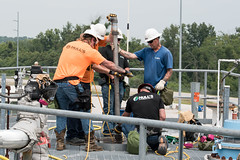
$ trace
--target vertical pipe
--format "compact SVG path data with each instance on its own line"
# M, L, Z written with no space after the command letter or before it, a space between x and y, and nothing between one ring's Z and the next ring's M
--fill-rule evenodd
M118 34L118 23L117 16L113 16L115 17L111 17L112 27L113 43L114 47L113 54L113 58L115 65L118 65L118 53L119 53L117 44L118 42L117 38ZM114 93L115 101L114 99L115 109L115 115L120 115L120 104L119 87L119 79L116 75L114 78Z
M218 77L217 90L217 125L215 126L220 127L219 120L219 99L220 101L219 96L219 89L220 83L219 85L220 79L220 60L218 60Z
M179 47L179 70L183 69L182 68L182 0L180 0L180 32ZM178 159L181 160L182 160L183 154L183 147L182 149L183 145L183 141L181 141L183 136L183 131L179 131L179 146ZM179 87L178 96L181 97L181 83L182 73L183 72L179 71ZM178 101L178 110L181 111L181 98L179 98Z
M192 108L192 112L195 116L195 118L198 118L198 108L200 92L200 83L198 82L191 82L191 100Z
M19 12L17 12L17 68L19 65L18 63L19 59L18 61L19 53Z
M222 123L222 127L224 125L224 121L227 119L229 119L228 114L229 116L229 100L230 90L230 86L224 86L223 99L223 116L222 121L223 119Z
M180 32L179 47L179 68L181 71L182 67L182 0L180 0ZM179 87L178 96L181 97L181 83L182 73L183 72L179 71ZM181 110L181 98L179 98L178 101L178 110L182 111Z
M140 126L140 130L139 145L139 160L145 160L146 154L146 129L144 125L142 123Z
M129 37L130 39L129 34L130 20L129 18L130 14L130 0L128 0L128 13L127 26L127 50L126 50L128 53L129 49Z
M238 77L238 119L240 119L240 77Z
M220 86L223 91L225 84L226 81L225 80L225 77L222 81L222 86ZM226 75L226 73L223 73L223 77L227 76ZM222 95L223 97L223 92Z
M207 98L206 100L207 94L207 72L204 72L204 98L205 96L204 101L204 110L203 119L206 119L206 106Z
M129 52L129 45L130 33L130 29L129 31L130 27L130 0L128 0L128 12L127 27L127 47L126 51ZM127 77L125 77L124 80L128 85L129 83L129 78ZM130 61L128 60L127 60L128 62Z
M6 114L6 110L5 109L1 109L1 130L4 130L5 128L5 122L6 124L5 120L6 122L5 118ZM6 74L2 74L2 80L1 84L2 92L1 90L2 94L4 94L6 93L5 89L6 91ZM5 155L4 150L5 149L0 149L0 155ZM1 103L5 103L5 98L3 97L1 97Z
M4 130L5 128L5 117L6 113L5 109L1 109L1 129ZM6 91L6 74L2 74L2 80L1 84L2 90L2 94L5 94L6 93L5 89ZM5 98L3 97L1 97L1 103L5 103Z
M10 116L9 118L10 112L10 110L6 110L7 112L7 123L6 128L9 129L9 122L10 124L9 120ZM6 86L8 92L7 95L10 96L10 92L11 88L10 86ZM5 157L9 158L9 151L7 148L6 151ZM9 105L10 101L10 98L7 98L7 102Z

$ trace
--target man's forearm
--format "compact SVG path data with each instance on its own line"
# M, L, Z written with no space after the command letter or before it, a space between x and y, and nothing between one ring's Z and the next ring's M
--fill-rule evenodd
M160 109L159 112L159 117L161 121L165 121L166 117L165 109Z
M126 71L122 68L118 66L116 66L115 63L112 67L111 69L110 67L110 69L119 73L125 73Z
M137 57L135 54L125 51L121 49L120 49L119 53L123 56L129 59L136 59Z
M100 65L102 65L106 67L111 70L115 71L119 73L125 73L126 71L122 68L114 64L113 62L107 60L105 61Z
M168 69L167 72L164 77L163 80L166 82L169 80L173 72L172 69Z
M107 68L101 65L96 65L95 63L92 67L96 72L108 74L110 70Z

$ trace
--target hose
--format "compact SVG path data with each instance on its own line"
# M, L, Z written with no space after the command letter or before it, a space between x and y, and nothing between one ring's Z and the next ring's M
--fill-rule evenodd
M91 126L91 122L92 122L90 118L89 120L89 128L87 140L88 140L87 143L87 154L85 158L85 160L87 160L89 152L90 146L90 136ZM91 87L92 85L91 80L91 76L92 74L90 74L90 91L91 93ZM90 64L90 73L91 73L92 69L92 67ZM90 113L92 113L92 104L91 106ZM92 95L91 97L90 101L91 99L91 105L92 103Z
M111 131L109 127L108 122L104 121L102 126L102 130L101 130L103 135L110 135L110 136L112 140L113 141L114 141ZM110 92L111 88L110 77L109 78L109 82L108 97L108 111L106 115L109 115L110 109L110 96L111 96ZM105 124L106 123L109 133L103 133L103 129ZM103 113L105 113L104 111Z
M167 154L163 156L171 158L174 160L176 159L172 156L169 156L169 154L176 153L178 153L178 145L175 150L176 151L169 151L166 153ZM183 154L188 158L184 159L182 160L190 160L191 157L186 153L184 151ZM156 149L155 154L160 155L157 151ZM185 148L185 147L184 146L184 148Z
M0 159L5 160L9 160L7 157L0 155Z
M15 99L19 99L24 97L27 96L27 93L23 94L25 95L17 96L8 96L0 93L0 96L6 98Z
M61 160L63 159L50 155L48 155L49 158L57 160ZM63 155L66 160L67 158L67 156L65 155Z
M101 104L100 96L99 95L94 81L93 80L93 84L95 88L98 99L102 110L103 115L105 113L103 109L102 102ZM102 128L103 130L104 123L105 125L105 121L104 120L101 130ZM112 141L114 141L113 136L112 138L112 134L111 136L110 134ZM108 124L108 122L106 122L107 125L109 130L110 130ZM102 129L102 133L104 135L110 135L108 134L104 134L103 131ZM109 102L108 104L110 104ZM110 92L110 91L109 90L109 92Z

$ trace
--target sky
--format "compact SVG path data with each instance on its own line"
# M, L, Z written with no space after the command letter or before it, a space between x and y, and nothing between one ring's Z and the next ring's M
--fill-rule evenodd
M33 38L37 36L40 32L44 32L48 29L62 29L69 21L74 27L76 24L83 25L88 25L99 16L103 17L101 23L107 22L106 16L112 13L117 14L118 20L118 27L122 30L123 34L127 35L127 29L126 27L129 19L130 28L129 32L130 38L134 37L143 40L146 29L150 28L154 28L161 32L172 24L176 25L180 25L180 0L100 0L22 0L0 0L0 36L17 37L17 13L19 13L19 37L25 36ZM205 22L207 25L211 25L215 27L215 31L219 34L223 33L230 34L235 33L235 28L240 26L240 0L182 0L182 23L189 24L195 22L198 24Z

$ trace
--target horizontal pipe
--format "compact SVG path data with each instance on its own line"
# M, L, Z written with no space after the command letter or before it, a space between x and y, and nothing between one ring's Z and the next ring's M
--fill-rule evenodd
M174 72L203 72L214 73L218 73L218 71L216 70L199 69L173 69ZM31 66L21 66L17 67L0 67L0 70L6 70L17 69L22 68L20 69L27 68L31 68ZM56 66L42 66L43 69L56 69ZM144 68L130 68L131 71L144 71ZM231 76L240 77L240 74L234 73L230 73L230 74ZM228 71L221 70L221 73L229 73Z
M25 132L18 130L0 130L0 148L15 149L23 148L24 147L28 144L30 140L28 136Z
M16 110L21 111L51 115L55 115L59 116L76 118L81 119L90 119L98 121L109 121L117 123L125 123L129 124L138 125L142 124L146 126L154 127L159 128L164 128L184 131L203 133L208 133L227 136L232 136L238 138L240 138L240 134L239 130L232 130L223 128L203 126L194 125L178 123L174 122L161 121L157 120L153 120L138 118L124 117L113 115L107 115L95 114L91 113L79 112L64 110L55 109L43 108L39 108L21 105L5 104L1 103L0 105L0 109Z

